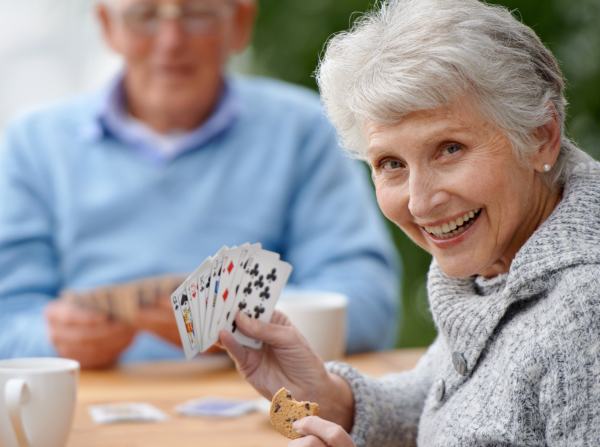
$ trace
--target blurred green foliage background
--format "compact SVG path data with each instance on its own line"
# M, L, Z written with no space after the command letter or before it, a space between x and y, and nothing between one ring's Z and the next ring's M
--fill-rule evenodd
M532 27L559 60L568 84L567 97L570 103L568 111L568 131L581 147L600 160L600 22L600 0L502 0L489 2L503 5L508 8L527 25ZM317 89L312 75L328 37L335 33L349 28L354 18L372 7L373 1L361 0L258 0L260 9L252 48L246 55L245 71L278 78ZM389 224L404 264L404 283L401 293L404 309L398 347L426 346L432 342L436 333L428 308L425 283L431 256L413 244L395 225Z

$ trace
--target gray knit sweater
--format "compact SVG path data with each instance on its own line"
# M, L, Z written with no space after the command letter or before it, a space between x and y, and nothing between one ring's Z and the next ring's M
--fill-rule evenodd
M575 174L565 188L562 200L546 222L541 225L517 254L507 274L488 280L479 277L450 278L433 262L429 272L428 287L430 306L439 334L436 340L413 370L376 379L367 377L343 363L328 363L328 369L344 377L353 389L356 408L354 424L351 434L357 446L474 446L600 446L600 175L589 171ZM464 375L457 372L463 365Z

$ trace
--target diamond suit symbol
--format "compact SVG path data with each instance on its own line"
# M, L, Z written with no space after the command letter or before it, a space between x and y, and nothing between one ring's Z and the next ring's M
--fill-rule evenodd
M223 299L225 302L228 296L228 290L227 288L223 294Z

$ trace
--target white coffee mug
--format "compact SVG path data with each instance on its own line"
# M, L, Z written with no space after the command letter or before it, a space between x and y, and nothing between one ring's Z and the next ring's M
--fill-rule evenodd
M329 292L288 292L282 295L280 300L275 307L284 312L290 319L292 323L304 336L315 351L319 354L323 361L329 361L339 359L344 355L346 346L346 318L348 299L345 295Z
M65 447L70 432L77 398L77 389L80 365L74 360L55 358L21 358L17 359L0 360L0 446L5 447Z

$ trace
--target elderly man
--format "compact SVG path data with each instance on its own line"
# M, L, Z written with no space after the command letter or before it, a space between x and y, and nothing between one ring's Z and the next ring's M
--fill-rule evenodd
M177 328L167 299L141 311L134 324L126 324L56 298L62 289L84 289L160 274L189 272L222 245L262 242L264 248L278 252L295 267L289 285L301 289L338 291L349 296L348 346L350 353L392 346L397 330L397 261L361 169L344 158L336 143L336 134L322 114L315 93L270 80L234 77L224 74L228 56L243 49L250 39L256 6L252 0L116 0L96 7L106 40L125 59L125 71L101 93L87 94L25 115L8 126L0 161L0 357L59 355L78 359L84 368L102 367L118 361L182 357Z

